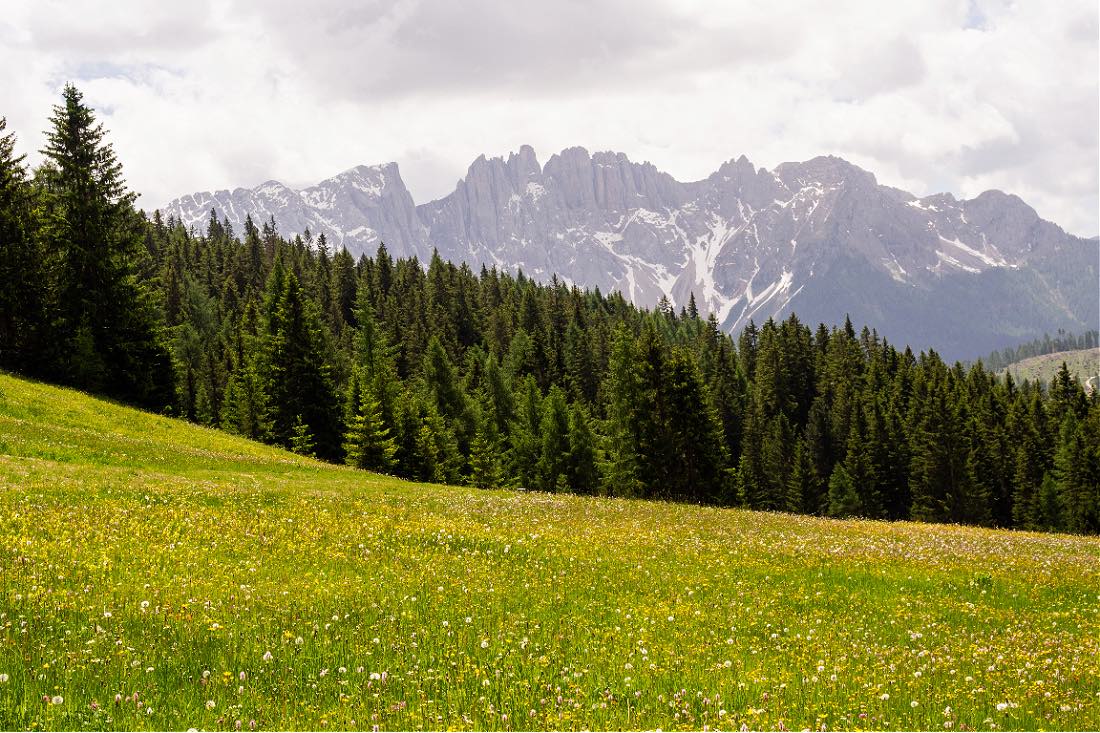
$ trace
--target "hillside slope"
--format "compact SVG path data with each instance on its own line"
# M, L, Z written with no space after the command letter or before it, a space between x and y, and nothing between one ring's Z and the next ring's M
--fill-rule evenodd
M1095 729L1100 726L1100 640L1100 539L936 526L824 520L657 503L418 485L316 462L200 427L130 410L70 391L0 376L0 729L96 729L256 728L723 728L908 728Z
M1048 384L1059 371L1062 364L1066 362L1069 372L1089 388L1095 388L1100 370L1100 348L1093 348L1059 352L1027 358L1009 365L1004 371L1012 374L1015 380L1020 381L1027 379L1033 381L1037 379Z

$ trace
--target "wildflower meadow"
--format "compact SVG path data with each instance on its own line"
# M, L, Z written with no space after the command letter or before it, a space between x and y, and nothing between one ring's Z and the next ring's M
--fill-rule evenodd
M922 524L842 521L665 503L420 485L321 463L208 429L138 412L67 391L0 375L0 729L794 729L1100 729L1100 539Z

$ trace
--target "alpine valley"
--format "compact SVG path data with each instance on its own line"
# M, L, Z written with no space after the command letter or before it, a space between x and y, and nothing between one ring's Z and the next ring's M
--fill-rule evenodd
M324 234L329 245L371 255L382 241L394 255L419 257L425 265L435 249L445 260L521 271L543 282L555 275L578 286L620 291L639 306L654 306L664 297L677 309L694 297L701 311L714 313L727 332L794 312L806 323L876 323L882 335L896 343L935 349L948 358L970 358L1056 330L1084 331L1100 321L1097 285L1100 274L1100 243L1066 233L1016 196L992 189L966 201L945 193L922 198L878 183L873 174L836 157L820 157L765 170L743 157L727 162L705 180L682 183L648 163L635 163L620 153L565 149L541 165L529 145L505 158L478 157L450 196L417 206L403 183L397 165L359 166L298 192L273 180L254 188L195 193L178 198L160 210L162 215L202 229L213 212L240 232L249 216L258 224L274 220L281 234Z

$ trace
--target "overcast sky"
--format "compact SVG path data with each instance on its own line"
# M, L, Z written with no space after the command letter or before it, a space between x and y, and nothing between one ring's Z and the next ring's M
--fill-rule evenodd
M881 181L923 195L946 190L969 198L990 187L1011 191L1075 234L1098 233L1098 145L1100 110L1097 2L1093 0L922 0L918 2L745 0L277 0L157 2L142 0L5 0L0 20L0 112L20 137L20 148L36 160L49 112L66 80L75 82L109 129L130 184L150 209L189 191L255 185L272 177L295 187L308 185L357 164L397 161L417 203L447 194L478 154L503 155L529 142L543 161L567 145L621 151L635 160L648 160L682 180L700 179L741 153L763 167L831 152L873 171Z

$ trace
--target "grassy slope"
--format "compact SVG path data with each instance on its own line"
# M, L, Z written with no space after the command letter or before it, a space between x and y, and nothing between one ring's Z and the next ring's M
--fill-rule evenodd
M1100 348L1093 348L1053 353L1024 359L1009 366L1004 371L1011 372L1015 380L1020 381L1026 378L1032 381L1038 379L1045 383L1048 383L1055 377L1064 361L1072 373L1083 383L1092 378L1095 387L1095 379L1100 372Z
M1100 540L950 527L833 521L666 504L417 485L314 462L220 433L114 406L73 392L0 376L0 676L0 728L230 728L254 720L259 728L651 728L804 728L1099 728L1100 720Z

